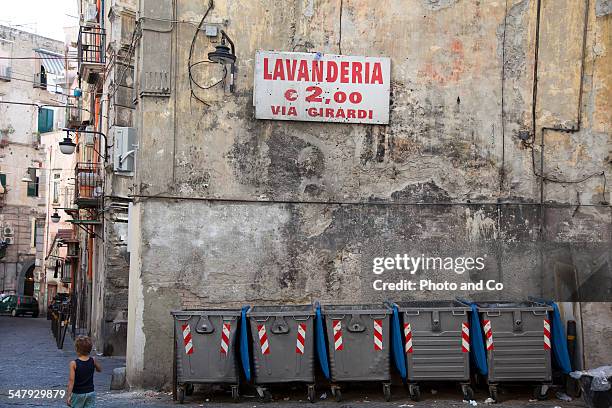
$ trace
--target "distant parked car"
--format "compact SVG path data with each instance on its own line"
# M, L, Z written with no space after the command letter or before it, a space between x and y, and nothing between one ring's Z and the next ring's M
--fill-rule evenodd
M35 319L39 314L39 308L37 299L31 296L15 295L10 295L3 298L0 302L0 313L9 313L14 317L27 314L31 314Z

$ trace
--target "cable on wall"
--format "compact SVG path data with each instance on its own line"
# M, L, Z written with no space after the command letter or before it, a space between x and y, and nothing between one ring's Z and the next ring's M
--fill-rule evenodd
M209 0L208 4L208 8L206 10L197 27L191 42L188 59L188 70L190 93L190 97L194 98L206 106L210 106L209 104L195 94L194 87L195 84L199 88L204 89L208 89L207 87L203 87L194 80L192 72L192 67L207 61L199 61L195 63L192 62L195 45L197 39L205 20L210 12L214 8L214 4L213 0ZM219 82L210 86L211 87L216 85L222 81ZM225 74L222 79L223 81L225 78Z

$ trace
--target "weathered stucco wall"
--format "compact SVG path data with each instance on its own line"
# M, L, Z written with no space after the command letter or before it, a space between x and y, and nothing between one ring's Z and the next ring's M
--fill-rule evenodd
M221 87L194 91L207 105L190 96L187 62L194 26L170 24L143 20L137 84L141 91L136 116L140 135L136 180L138 226L130 238L140 242L131 258L129 347L128 375L131 385L159 386L168 383L171 373L172 326L169 311L174 308L224 304L327 301L352 302L379 300L392 295L372 291L371 257L404 253L437 256L487 256L484 274L462 274L458 279L477 280L486 275L505 283L508 289L499 298L523 297L526 293L572 300L582 293L603 297L611 295L593 282L610 276L611 213L601 171L609 172L609 65L609 16L597 17L592 2L586 12L580 1L544 0L539 13L536 1L481 2L475 1L389 1L375 8L366 0L263 2L218 0L205 21L222 24L236 43L238 70L234 95ZM254 119L252 96L254 56L257 49L389 56L392 61L391 117L389 126L260 121ZM209 1L177 1L176 20L200 21ZM149 0L140 4L143 17L170 18L171 1ZM200 63L192 72L200 84L214 83L221 75L219 66ZM169 91L152 92L149 73L169 70ZM202 34L195 43L193 62L203 60L213 46ZM397 295L403 298L440 298L442 293L426 292ZM557 180L575 181L597 172L583 182L558 184ZM541 168L542 132L546 125L543 160ZM561 77L553 74L560 65L565 69ZM549 180L540 182L542 169ZM475 298L492 296L462 293ZM567 54L559 53L569 43Z

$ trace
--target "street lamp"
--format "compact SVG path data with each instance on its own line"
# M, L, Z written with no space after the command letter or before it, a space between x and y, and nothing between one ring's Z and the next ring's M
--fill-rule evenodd
M33 181L31 177L29 172L27 170L25 174L22 178L21 181L27 183L33 183Z
M54 223L58 223L61 219L60 215L58 213L56 209L55 211L50 217L51 221Z
M61 153L68 155L70 155L74 153L76 146L76 145L69 136L66 136L63 140L59 142L59 145Z
M74 153L76 145L70 136L70 132L77 132L98 135L102 136L104 139L104 152L103 156L102 154L96 150L96 152L106 163L107 159L107 150L108 146L106 134L98 131L63 128L62 131L66 131L67 134L65 138L59 143L60 149L63 154L69 155Z
M234 43L224 30L221 30L221 43L215 47L215 51L208 53L208 57L210 61L224 65L230 65L230 92L234 92L235 63L236 59L235 48ZM226 44L226 39L230 46L229 48Z

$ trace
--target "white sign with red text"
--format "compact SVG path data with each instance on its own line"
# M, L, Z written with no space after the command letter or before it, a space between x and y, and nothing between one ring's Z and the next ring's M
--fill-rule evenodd
M256 55L255 67L254 94L255 118L262 119L376 124L389 124L390 68L390 59L385 57L369 57L337 55L313 53L258 51Z

